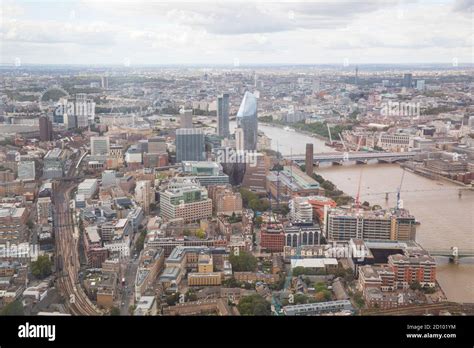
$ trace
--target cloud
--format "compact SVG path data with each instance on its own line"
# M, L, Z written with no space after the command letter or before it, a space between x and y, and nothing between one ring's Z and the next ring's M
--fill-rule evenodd
M225 35L237 35L241 34L282 32L301 29L313 29L336 28L346 25L360 14L372 12L382 8L391 7L401 2L393 0L379 1L373 0L359 1L349 0L301 2L290 2L246 1L222 3L216 3L207 1L199 2L175 2L171 3L138 1L126 2L82 0L85 6L89 6L95 10L114 14L118 16L129 15L143 16L144 20L154 18L159 21L165 16L167 20L196 28L201 28L212 34Z
M472 12L474 8L474 1L472 0L455 0L454 4L453 5L453 11L458 12L471 12L470 14L472 17Z
M40 0L35 7L28 2L8 3L16 15L3 14L3 21L0 25L0 38L3 44L3 59L10 60L15 56L28 57L21 61L48 62L54 58L41 48L50 47L67 61L83 63L92 62L122 62L125 56L135 63L232 63L235 57L243 63L275 63L342 62L345 58L378 62L397 59L404 62L417 61L450 61L454 55L461 61L469 61L472 44L472 20L464 14L472 1L440 2L434 4L410 1L350 1L346 0L299 2L244 1L240 2L162 2L137 0L109 1L81 0L60 9L53 2ZM78 15L71 20L68 13L74 10ZM40 6L43 11L39 15L37 11Z
M27 42L31 43L58 44L71 43L89 45L110 45L114 43L117 29L106 23L99 22L84 24L72 24L67 22L51 21L34 21L14 20L4 20L0 29L0 37L2 41Z

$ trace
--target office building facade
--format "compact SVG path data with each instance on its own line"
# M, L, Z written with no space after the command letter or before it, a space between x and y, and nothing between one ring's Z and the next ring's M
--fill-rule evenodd
M205 151L205 147L204 134L201 129L176 129L176 162L189 161L202 161L206 159Z
M160 200L161 216L166 219L170 220L172 219L181 218L186 222L195 221L208 218L212 216L212 200L208 198L207 190L203 187L193 184L192 184L178 188L170 188L160 193Z
M40 116L39 121L40 141L52 141L53 139L53 128L51 120L46 116Z
M90 139L91 151L91 155L94 156L99 156L108 155L108 154L110 150L110 142L109 137L105 136L103 137L91 137Z
M229 94L223 94L217 98L217 133L218 135L226 138L229 137L230 132L229 129Z
M193 111L191 110L181 110L180 121L180 128L193 128Z

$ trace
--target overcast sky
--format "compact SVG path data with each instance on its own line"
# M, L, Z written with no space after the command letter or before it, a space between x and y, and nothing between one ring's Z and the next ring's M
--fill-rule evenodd
M103 0L39 1L1 0L1 14L0 31L1 47L0 56L2 64L14 64L15 60L24 64L213 64L298 63L304 64L423 63L473 63L473 0L403 1L394 0L368 1L354 1L338 0L291 2L247 1L239 2L219 1L202 1L172 2L129 0L111 1Z

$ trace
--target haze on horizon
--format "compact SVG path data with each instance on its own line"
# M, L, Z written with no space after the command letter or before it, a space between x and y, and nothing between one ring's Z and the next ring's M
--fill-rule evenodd
M400 0L370 1L337 0L293 2L260 1L220 2L201 1L175 2L118 0L74 0L63 2L48 0L3 0L0 6L0 63L9 65L19 61L23 64L166 65L183 65L321 64L362 64L473 63L473 37L472 26L473 2L469 0L407 1Z

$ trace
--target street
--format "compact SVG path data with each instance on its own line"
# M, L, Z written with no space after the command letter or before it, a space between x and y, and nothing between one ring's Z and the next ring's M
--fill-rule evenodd
M138 258L133 260L133 254L129 261L127 258L123 262L121 266L123 271L125 269L124 275L125 283L124 287L120 281L121 298L120 305L120 315L129 315L129 307L134 304L134 288L135 278L139 263Z

